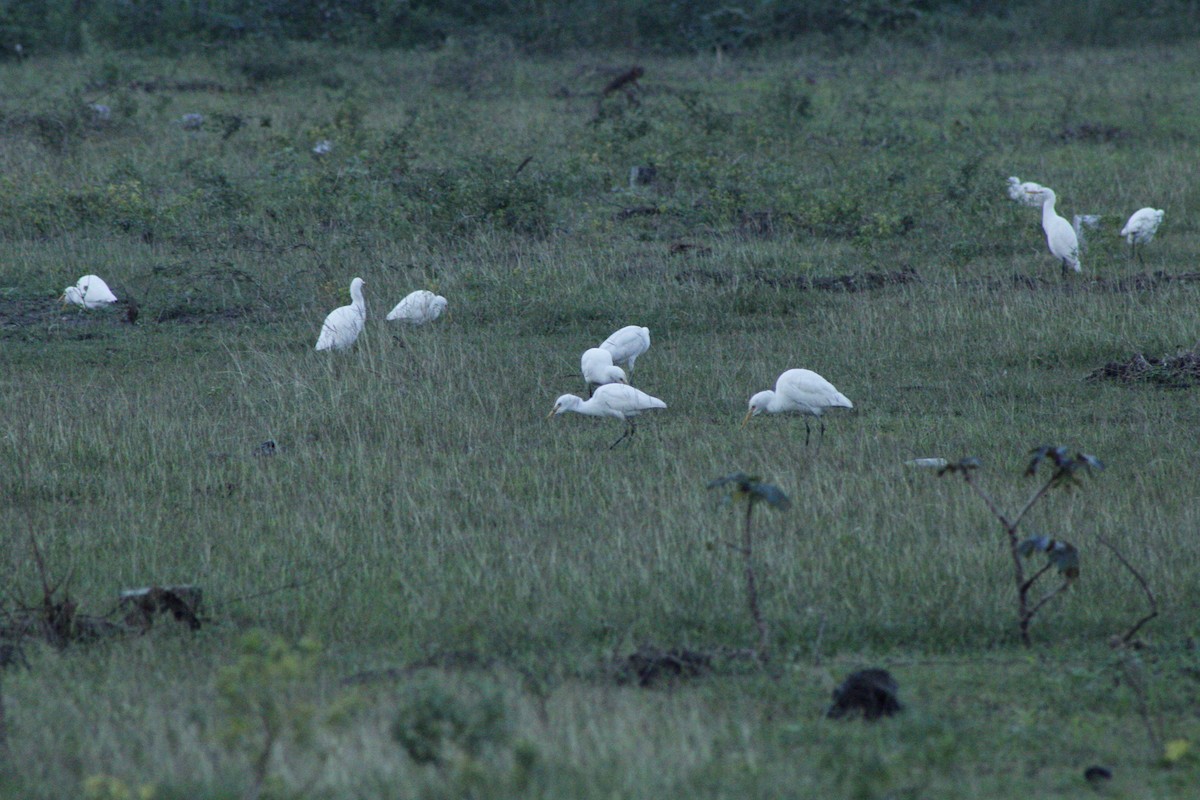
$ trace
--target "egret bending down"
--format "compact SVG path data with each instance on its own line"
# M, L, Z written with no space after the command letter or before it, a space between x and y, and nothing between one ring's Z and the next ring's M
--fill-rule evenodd
M1078 237L1072 224L1055 212L1056 193L1045 186L1036 192L1031 192L1030 195L1039 197L1042 204L1042 226L1046 236L1049 250L1062 263L1062 273L1065 279L1070 269L1081 273Z
M416 290L405 297L388 313L386 320L391 321L398 320L413 325L423 325L436 319L443 313L447 306L447 299L428 290Z
M820 423L821 439L823 443L824 424L820 417L826 409L834 407L853 408L853 403L827 380L815 372L805 369L789 369L779 376L775 389L762 391L750 398L748 411L743 421L743 427L753 416L763 413L797 412L804 417L806 432L805 446L808 446L811 432L807 417L816 417Z
M581 358L581 371L588 387L589 397L593 397L596 387L612 384L626 384L628 381L625 373L621 368L614 366L611 354L606 350L598 348L591 348L584 352Z
M648 328L631 325L617 330L606 339L599 347L611 353L613 364L624 364L628 367L629 373L633 372L636 359L650 348L650 333Z
M364 327L366 310L362 289L364 282L361 278L355 277L350 284L351 304L337 308L330 312L325 319L315 347L318 351L327 349L344 350L352 346Z
M87 309L93 309L115 303L118 299L103 279L95 275L89 274L80 278L74 286L67 287L60 299L63 303L71 303Z
M1135 212L1121 230L1119 235L1126 238L1127 243L1131 246L1131 258L1137 254L1137 245L1149 243L1154 237L1164 217L1164 211L1146 207Z
M621 419L627 423L624 433L607 448L611 449L627 437L632 437L636 432L633 418L644 411L655 409L666 409L665 402L628 385L615 383L600 386L588 401L572 394L566 394L559 397L547 418L570 411L591 416L610 417Z

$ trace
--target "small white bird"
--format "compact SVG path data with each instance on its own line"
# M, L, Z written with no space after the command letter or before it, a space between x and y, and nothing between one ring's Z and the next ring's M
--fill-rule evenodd
M350 284L351 304L337 308L330 312L325 319L315 347L318 351L327 349L344 350L352 346L364 327L366 315L366 308L362 289L365 282L359 277L355 277Z
M1008 183L1007 193L1011 199L1020 204L1031 207L1037 207L1041 205L1041 199L1032 196L1041 191L1044 187L1034 182L1021 182L1017 176L1012 176L1007 179Z
M1071 223L1055 212L1056 195L1054 191L1043 186L1039 191L1030 194L1038 197L1042 204L1042 225L1050 252L1061 261L1063 277L1067 276L1069 270L1081 272L1078 237Z
M817 418L821 426L821 438L823 442L824 424L820 417L826 409L834 407L853 408L853 403L822 376L808 369L789 369L778 377L774 391L768 390L757 393L750 398L748 411L743 421L743 427L753 416L763 413L799 412L804 418L806 429L806 447L808 446L811 433L807 417L812 416Z
M599 347L611 353L613 364L625 364L631 374L637 358L648 350L650 346L650 333L648 328L631 325L617 330L606 339Z
M1164 211L1146 207L1140 209L1133 214L1120 232L1120 236L1124 237L1131 248L1131 257L1137 254L1137 245L1149 243L1154 237L1164 217Z
M626 422L627 426L623 434L609 446L610 450L627 437L632 437L636 432L634 417L647 410L667 408L665 402L631 386L613 383L600 386L591 398L586 401L574 394L566 394L559 397L547 418L570 411L591 416L618 418Z
M404 297L388 314L386 318L390 322L396 320L413 325L422 325L437 319L445 310L447 306L446 298L427 290L417 290Z
M104 280L97 276L89 274L80 278L74 286L67 287L60 299L64 304L69 302L87 309L93 309L115 303L118 299L108 286Z
M590 348L584 352L581 358L581 371L589 391L589 397L593 396L596 388L603 385L628 383L625 372L619 367L614 366L612 357L609 351L599 348Z

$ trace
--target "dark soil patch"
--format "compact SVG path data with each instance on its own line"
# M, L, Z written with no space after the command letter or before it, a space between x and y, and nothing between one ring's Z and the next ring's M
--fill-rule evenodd
M256 314L256 310L250 307L214 308L201 308L184 305L178 305L165 308L157 314L155 321L160 323L167 322L190 324L196 324L229 323L242 321Z
M676 281L682 283L698 283L719 286L734 284L745 284L798 291L826 291L851 293L879 289L893 286L920 282L921 278L914 268L905 268L897 271L883 272L864 272L830 276L791 275L755 270L740 273L728 270L690 269L680 271L675 274Z
M1177 355L1159 358L1136 353L1127 360L1111 362L1089 374L1088 380L1111 380L1127 383L1151 383L1167 388L1188 388L1200 384L1200 348Z
M633 653L626 657L618 659L611 665L616 682L623 685L633 683L641 687L649 687L666 682L673 682L707 675L711 672L713 656L708 653L680 648L665 650L649 645L642 645Z
M874 720L884 716L890 716L904 709L898 699L898 684L886 669L866 669L851 674L833 692L833 703L825 713L828 718L837 719L860 716L867 720Z

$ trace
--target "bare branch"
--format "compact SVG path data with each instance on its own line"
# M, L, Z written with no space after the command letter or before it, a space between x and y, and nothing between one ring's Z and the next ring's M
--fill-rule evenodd
M1157 601L1146 580L1119 551L1116 547L1103 537L1098 537L1099 541L1113 553L1123 566L1131 572L1140 585L1147 597L1151 612L1137 621L1121 639L1122 644L1128 644L1141 627L1158 616L1159 611Z

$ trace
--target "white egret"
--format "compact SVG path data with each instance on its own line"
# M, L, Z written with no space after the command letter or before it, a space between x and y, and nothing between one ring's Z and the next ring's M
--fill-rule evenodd
M665 402L633 387L623 384L614 383L600 386L591 398L586 401L574 394L566 394L559 397L547 418L570 411L591 416L612 417L625 421L627 425L623 434L609 446L610 450L627 437L632 437L636 432L633 418L644 411L667 408Z
M362 289L365 282L359 277L355 277L350 284L351 304L337 308L330 312L325 319L315 347L318 351L327 349L344 350L352 346L364 327L366 315L366 308Z
M387 321L399 321L416 326L428 323L438 318L445 310L447 306L446 298L427 290L416 290L405 297L387 314Z
M97 276L89 274L80 278L74 286L67 287L60 299L64 304L68 302L87 309L93 309L115 303L118 299L108 286L104 280Z
M1164 211L1148 207L1140 209L1133 214L1120 232L1120 236L1124 237L1131 248L1131 257L1137 254L1137 245L1149 243L1154 237L1164 217Z
M1012 176L1007 179L1008 185L1007 191L1010 198L1020 204L1025 206L1036 207L1041 205L1040 198L1032 197L1046 187L1034 182L1021 182L1017 176Z
M821 426L821 438L823 442L824 424L820 417L826 409L834 407L853 408L853 403L822 376L808 369L789 369L781 374L777 380L775 390L767 390L757 393L750 398L748 411L743 421L743 427L753 416L763 413L797 412L803 416L806 428L806 447L808 446L811 432L807 417L812 416L817 418Z
M1081 272L1078 238L1072 224L1055 212L1056 193L1045 186L1030 195L1039 197L1042 204L1042 226L1046 236L1049 250L1062 263L1062 273L1065 278L1070 270Z
M588 387L589 397L593 396L596 387L611 384L624 384L628 383L625 372L619 367L614 366L612 355L606 350L599 348L591 348L584 352L581 358L581 371Z
M650 348L650 333L648 328L631 325L617 330L606 339L599 347L611 353L613 364L624 364L628 367L629 373L633 372L636 359Z

